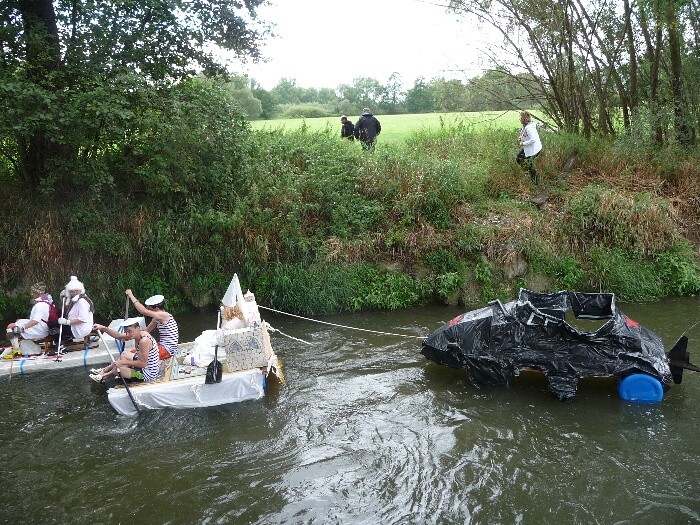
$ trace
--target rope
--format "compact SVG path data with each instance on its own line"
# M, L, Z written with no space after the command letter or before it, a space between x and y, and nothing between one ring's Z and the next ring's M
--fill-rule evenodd
M400 337L424 339L426 336L413 336L404 334L400 334L378 331L331 323L304 317L270 308L264 306L258 305L259 307L264 309L270 311L309 321L332 326L349 329L367 332L384 335L388 335Z
M269 331L278 333L281 335L296 341L301 342L308 345L311 345L312 343L303 340L289 335L279 330L274 328L268 324L267 325Z
M681 335L685 335L690 331L696 326L699 324L700 324L700 320L697 321L697 322L685 330L684 331Z

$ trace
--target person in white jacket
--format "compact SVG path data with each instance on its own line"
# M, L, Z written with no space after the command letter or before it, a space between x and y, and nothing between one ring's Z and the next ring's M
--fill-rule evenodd
M538 133L536 124L532 120L530 113L523 110L520 114L520 121L522 125L519 135L519 142L521 149L515 159L521 167L529 172L532 181L535 185L539 185L539 178L535 166L535 160L542 149L542 144Z
M71 276L69 283L65 286L64 313L62 317L57 320L60 325L65 325L67 329L62 330L61 337L62 341L73 339L81 340L85 337L92 331L94 321L93 317L94 311L94 306L92 300L87 296L83 283L78 280L76 276Z

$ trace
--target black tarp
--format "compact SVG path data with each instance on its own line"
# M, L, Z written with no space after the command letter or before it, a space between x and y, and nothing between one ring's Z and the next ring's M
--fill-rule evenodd
M472 383L478 386L493 384L507 384L520 370L534 369L546 374L550 391L558 399L564 400L575 396L578 378L604 376L621 378L634 373L646 373L658 379L665 387L671 383L671 374L660 337L629 318L616 308L614 294L565 291L549 294L544 294L521 289L517 300L503 304L497 300L490 303L488 307L463 314L425 338L421 353L433 362L455 368L465 368ZM605 322L593 332L581 331L565 321L569 314L578 319L597 319Z

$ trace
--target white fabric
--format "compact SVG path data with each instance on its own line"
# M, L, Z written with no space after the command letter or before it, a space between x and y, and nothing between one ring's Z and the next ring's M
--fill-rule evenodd
M522 142L525 156L530 157L538 153L542 150L542 145L535 122L530 121L521 131Z
M183 408L191 408L213 406L261 398L264 394L265 378L260 369L253 369L240 372L228 373L223 374L221 383L205 384L205 376L200 376L163 382L154 382L130 385L130 390L140 409ZM126 390L122 387L108 389L108 398L110 403L119 414L126 415L135 415L137 412Z
M256 302L254 294L248 290L244 297L244 301L241 305L242 310L247 321L249 323L261 322L261 318L258 306Z
M71 276L69 283L66 285L65 290L68 291L79 290L81 294L82 293L85 293L85 289L83 283L82 283L78 280L76 276Z
M89 302L82 296L75 305L71 309L67 318L70 321L77 319L81 321L80 323L71 322L70 327L73 337L78 339L82 339L88 335L91 331L94 323L93 316L93 312L91 312Z
M222 305L229 307L233 307L235 304L243 301L243 296L239 281L236 273L234 275L224 296L222 299Z
M185 358L184 364L187 365L204 367L208 366L214 358L215 352L216 338L217 330L205 330L195 339L194 344L191 350ZM225 349L219 348L217 359L222 362L226 360Z
M49 316L49 306L46 302L35 302L35 303L31 310L29 319L18 319L15 324L24 327L31 320L35 320L39 322L26 330L21 334L24 339L36 339L48 337L49 330L45 320L47 320Z

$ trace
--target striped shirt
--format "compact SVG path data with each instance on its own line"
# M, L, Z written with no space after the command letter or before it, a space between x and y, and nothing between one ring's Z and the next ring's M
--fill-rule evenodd
M151 347L148 352L147 365L141 369L144 377L144 381L151 381L157 378L160 370L160 359L158 347L158 344L154 338L149 333L144 333L143 337L147 337L150 341ZM140 359L140 349L137 343L137 349L136 359Z
M160 344L169 352L171 356L175 355L179 341L179 329L177 323L172 315L171 315L166 323L162 323L156 319L156 326L159 332L160 340Z

